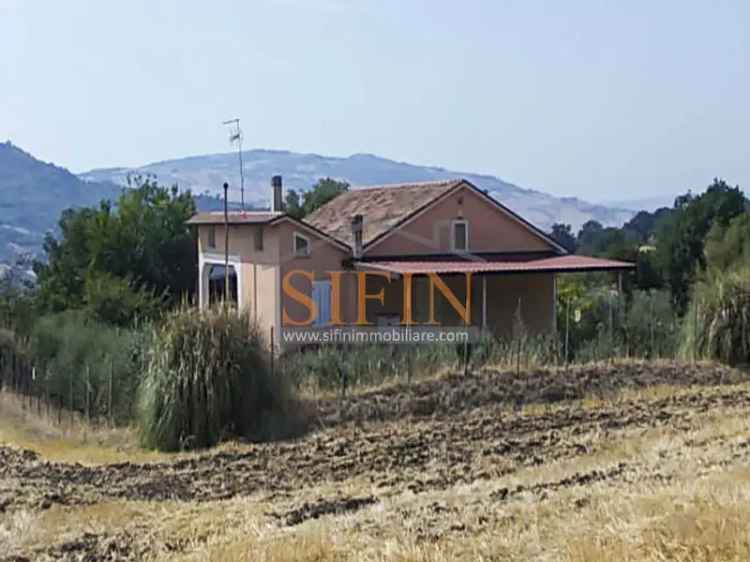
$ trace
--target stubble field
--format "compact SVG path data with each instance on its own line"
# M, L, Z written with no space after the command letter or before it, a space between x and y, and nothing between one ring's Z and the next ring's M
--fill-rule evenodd
M343 560L435 561L448 560L750 560L750 374L718 365L623 362L517 374L488 370L468 376L450 375L412 384L390 386L345 398L332 398L306 403L314 419L313 429L301 439L269 444L229 444L205 453L170 456L143 454L69 442L56 448L56 437L25 429L28 414L6 400L0 410L0 560Z

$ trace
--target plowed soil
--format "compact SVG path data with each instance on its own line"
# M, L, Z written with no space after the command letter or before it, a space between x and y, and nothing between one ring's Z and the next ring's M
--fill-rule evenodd
M86 506L112 501L165 502L215 502L241 497L254 498L279 506L267 513L269 525L291 529L314 519L368 511L407 492L417 495L486 482L486 493L474 508L433 503L400 509L397 516L413 522L417 533L426 541L485 524L502 515L502 503L530 493L541 502L565 488L584 487L603 481L637 482L670 480L666 462L650 463L636 457L548 481L510 486L495 486L500 479L527 468L592 455L634 431L662 428L689 430L703 416L726 411L750 412L750 375L721 366L662 363L612 365L515 374L488 371L464 377L459 375L318 403L316 428L303 438L289 442L244 445L236 451L208 453L166 463L87 466L49 462L34 452L0 444L0 521L19 512L40 512L55 506ZM0 560L141 560L151 547L140 543L137 520L111 535L85 534L30 551L0 552ZM729 442L707 461L705 466L748 462L750 436ZM345 484L354 481L368 484L367 492L352 496L343 491L323 498L309 493L324 483ZM695 442L693 454L718 444ZM678 448L664 456L686 454Z

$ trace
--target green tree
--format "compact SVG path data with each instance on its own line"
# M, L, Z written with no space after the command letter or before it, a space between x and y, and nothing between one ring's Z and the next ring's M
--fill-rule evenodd
M194 234L185 222L196 211L191 193L179 193L176 187L169 189L159 186L152 180L136 180L136 188L123 191L115 205L103 200L98 207L65 211L59 221L60 237L47 236L44 246L48 262L35 264L39 287L39 298L43 308L52 311L86 308L105 313L101 319L123 323L148 310L154 310L153 303L147 303L148 296L173 304L194 291L197 252ZM112 308L117 301L124 309L133 304L132 309L116 312Z
M669 286L674 301L680 312L684 311L688 298L689 290L695 278L696 271L705 267L704 242L711 227L726 228L732 219L745 211L746 200L739 187L731 187L723 180L715 179L704 194L696 196L690 192L676 199L674 212L661 224L656 236L657 242L657 261Z
M576 249L576 239L572 232L572 228L569 224L555 223L552 227L550 235L555 241L566 249L570 253L575 253Z
M324 205L340 194L348 191L350 187L348 183L335 180L331 178L325 178L320 180L308 191L302 193L302 198L300 201L300 194L293 189L288 191L285 199L286 205L286 212L296 218L303 218Z
M705 245L705 256L707 268L719 271L725 271L743 264L750 264L750 213L746 212L732 219L726 227L716 223L707 234Z

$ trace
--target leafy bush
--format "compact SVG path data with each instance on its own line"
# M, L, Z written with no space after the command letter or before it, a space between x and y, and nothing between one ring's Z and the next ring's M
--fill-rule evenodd
M266 345L259 331L246 313L239 313L228 307L223 306L207 310L185 308L169 314L154 331L147 355L147 363L138 398L138 422L144 446L170 451L210 446L231 434L263 439L279 437L281 433L297 430L299 420L291 416L291 397L281 376L272 376L267 361Z
M153 291L137 286L129 278L115 276L104 272L93 272L86 277L84 296L85 308L91 316L105 323L121 326L128 326L133 325L139 320L148 320L156 317L164 300L156 297Z
M80 311L70 311L40 318L33 328L30 341L30 355L36 367L37 383L52 400L67 408L83 412L87 403L92 418L111 415L114 421L123 423L130 420L142 359L143 333L132 330L123 330L94 320Z

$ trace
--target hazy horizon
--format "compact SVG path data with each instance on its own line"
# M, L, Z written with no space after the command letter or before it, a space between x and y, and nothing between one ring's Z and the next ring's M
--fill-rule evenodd
M247 151L255 147L342 157L366 152L398 161L492 175L527 188L594 201L633 200L704 188L716 175L742 187L750 183L750 167L745 138L750 122L747 106L750 5L742 3L637 2L605 6L592 2L557 3L543 2L370 2L267 0L250 3L178 1L113 5L81 0L40 4L6 0L0 9L0 93L0 135L39 158L81 172L96 168L143 165L152 162L231 150L222 120L241 117Z

